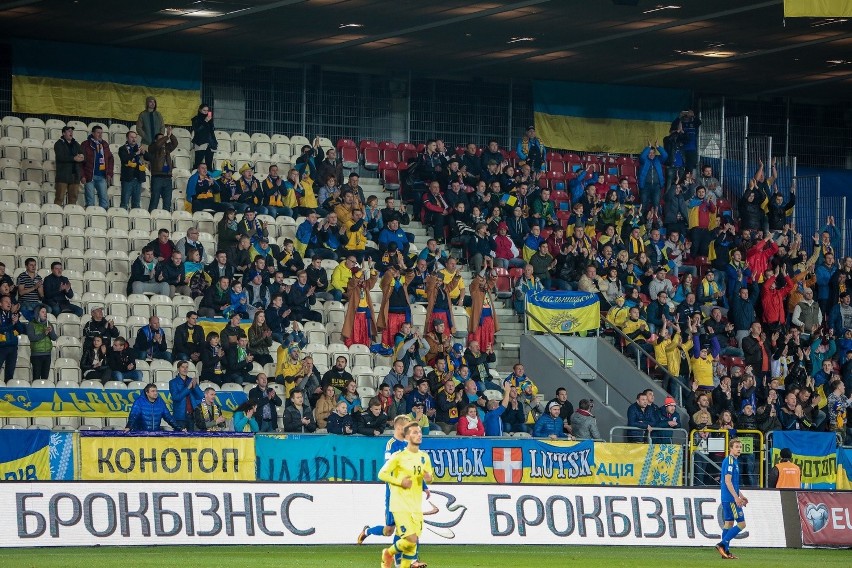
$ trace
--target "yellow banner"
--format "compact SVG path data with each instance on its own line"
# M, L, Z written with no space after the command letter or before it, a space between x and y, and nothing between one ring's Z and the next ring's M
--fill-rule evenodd
M852 0L784 0L784 17L820 17L825 18L848 17L852 16Z
M852 490L852 478L850 478L849 474L852 474L852 472L847 473L845 469L842 465L838 465L837 471L836 490Z
M590 118L549 114L541 112L534 112L535 126L542 140L548 147L574 149L592 152L626 153L637 154L648 145L648 141L661 141L669 134L670 123L644 120L634 120L618 118Z
M255 481L255 449L253 436L227 436L201 435L197 433L190 436L90 436L84 435L80 436L81 479L90 481L147 480L172 481Z
M51 480L51 475L49 450L47 446L35 452L24 457L15 460L0 462L0 480Z
M526 310L531 317L527 318L529 329L535 331L558 333L575 333L598 329L600 325L600 305L597 295L583 292L546 291L528 295Z
M146 88L109 82L93 82L80 80L20 75L13 75L12 80L12 110L17 113L107 117L135 122L142 109L145 95L156 96L157 107L167 125L186 126L197 112L200 99L200 92L165 88Z

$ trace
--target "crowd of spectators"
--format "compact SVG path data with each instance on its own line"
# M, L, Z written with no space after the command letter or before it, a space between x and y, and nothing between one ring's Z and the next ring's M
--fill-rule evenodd
M365 195L355 171L346 179L334 149L323 152L317 139L305 147L284 178L274 164L260 181L251 164L212 163L216 141L211 109L204 103L193 121L194 173L185 194L192 211L222 211L215 251L205 250L195 227L175 244L164 228L132 264L127 292L202 298L170 341L154 316L132 342L113 334L84 338L84 373L100 379L135 379L133 357L202 363L202 379L216 383L254 381L253 363L276 363L275 381L285 386L285 397L302 388L303 404L325 404L329 383L347 403L346 415L362 411L355 387L325 380L301 352L306 342L298 322L321 321L316 300L344 302L346 313L342 334L346 345L361 344L399 359L415 393L427 364L455 376L453 398L483 394L498 325L494 295L497 270L518 268L513 306L520 314L526 293L546 289L576 290L596 294L626 353L663 370L664 386L674 394L679 383L695 385L684 401L693 425L716 422L726 409L734 422L748 419L747 400L756 416L772 415L784 429L843 430L852 371L852 309L845 281L852 276L852 257L837 262L839 234L832 216L811 240L797 232L790 218L796 187L778 188L774 162L767 177L762 163L734 208L708 165L698 169L696 143L699 121L690 110L679 114L662 144L648 142L635 171L611 185L598 164L576 170L566 184L547 181L547 152L532 126L520 137L512 164L494 139L481 149L472 143L456 155L440 140L429 140L408 169L401 194L433 236L421 252L412 250L412 235L403 229L411 220L404 202ZM16 333L31 333L39 349L33 370L41 375L52 329L39 319L46 311L82 313L58 262L42 282L32 258L16 283L0 281L0 325L11 330L0 344L8 378L14 369ZM150 100L120 151L123 206L135 206L146 169L151 171L151 208L170 207L173 135L158 116L155 100ZM57 199L85 187L87 205L104 196L114 160L96 127L82 145L66 130L56 146L63 151L63 180L57 174ZM453 306L471 308L467 352L487 363L455 365ZM304 217L294 238L275 243L259 215ZM222 332L203 335L197 316L229 319ZM412 329L410 308L415 302L427 306L426 329ZM445 429L433 415L439 411L424 402L420 422ZM724 396L701 413L703 399L719 390ZM458 264L470 265L474 278L465 286ZM495 399L485 405L517 408L508 388L505 404ZM471 431L480 429L477 418L461 409ZM428 387L432 397L446 396L434 380ZM323 267L323 260L340 260L330 276ZM383 400L395 400L396 382ZM273 341L282 345L274 357L269 351ZM418 404L408 404L405 411L417 413ZM477 389L468 394L469 379Z

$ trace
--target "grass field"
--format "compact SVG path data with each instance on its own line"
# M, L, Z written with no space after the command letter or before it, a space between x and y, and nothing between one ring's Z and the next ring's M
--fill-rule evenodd
M749 568L792 566L849 567L852 563L852 552L845 550L733 549L740 560L723 560L712 548L567 546L429 546L422 549L421 559L429 564L430 568L473 568L545 566L581 565L585 568L608 568L617 567L644 568L710 566L737 562ZM0 566L19 568L108 568L123 566L129 568L207 568L225 566L260 568L327 568L356 567L379 568L380 546L217 546L211 545L202 547L184 546L77 548L0 549Z

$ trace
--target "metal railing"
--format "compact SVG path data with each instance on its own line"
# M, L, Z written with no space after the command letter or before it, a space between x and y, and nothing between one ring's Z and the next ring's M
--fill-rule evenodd
M678 405L683 406L684 393L691 390L688 384L678 377L670 373L667 368L658 362L651 354L623 332L623 331L603 318L601 320L601 329L611 330L628 345L637 350L642 352L642 356L637 356L636 366L639 371L644 373L642 367L641 358L645 357L648 362L652 363L664 376L670 380L672 384L678 387L674 395Z
M605 384L605 394L603 402L608 408L610 405L609 401L610 387L616 392L620 392L618 388L607 380L607 378L602 374L590 363L583 357L569 346L563 339L553 332L543 323L537 318L530 314L528 310L525 310L525 331L529 331L527 324L526 326L527 317L539 325L545 332L548 335L558 342L563 347L563 357L560 363L566 370L570 367L566 366L566 361L571 358L578 360L584 365L599 379Z
M727 456L730 439L730 430L724 429L702 429L689 431L689 468L688 485L695 485L696 464L700 463L703 468L701 475L706 476L720 475L719 484L723 482L721 478L721 461L717 463L708 455L721 453ZM764 433L758 430L746 430L736 429L736 435L743 444L740 460L741 470L740 483L744 486L752 486L763 487L767 486L768 472L766 466L766 456L770 453L764 439ZM723 441L723 445L719 447L711 442L712 440ZM758 447L754 447L754 441L759 442ZM757 471L751 471L755 466ZM741 473L744 468L746 473ZM753 485L748 481L753 480ZM754 459L749 458L754 455Z

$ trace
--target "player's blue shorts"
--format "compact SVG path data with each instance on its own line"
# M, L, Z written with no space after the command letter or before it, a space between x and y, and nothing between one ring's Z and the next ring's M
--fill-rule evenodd
M730 502L728 503L722 502L723 520L727 522L732 521L738 523L745 521L743 509L741 507L737 506L735 502Z

